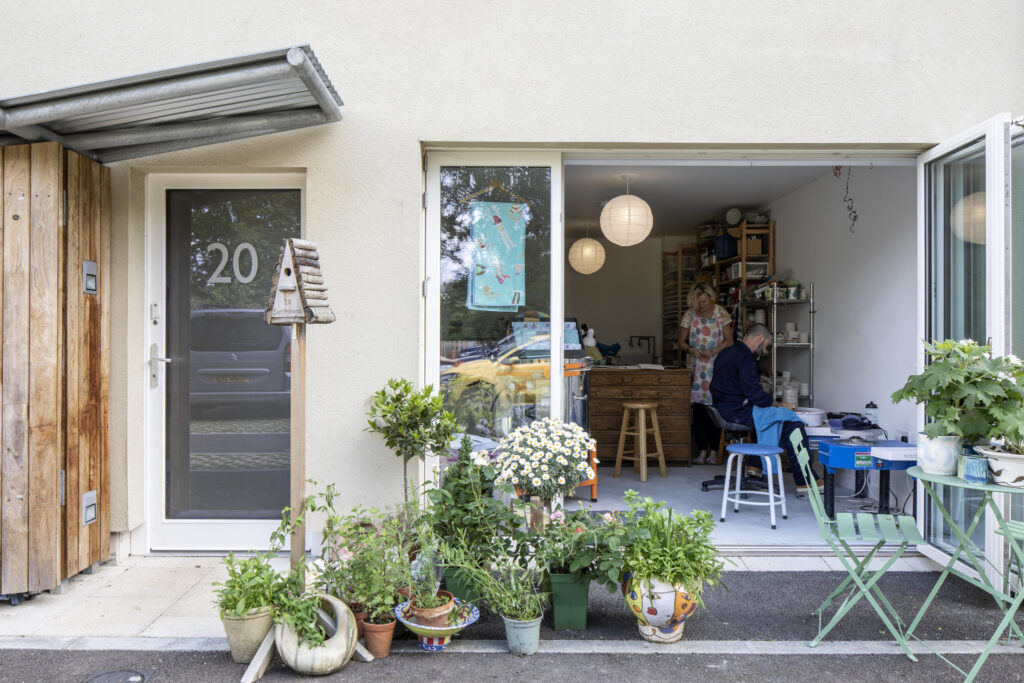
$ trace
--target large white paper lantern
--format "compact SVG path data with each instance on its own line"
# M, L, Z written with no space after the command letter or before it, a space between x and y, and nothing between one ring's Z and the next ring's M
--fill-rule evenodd
M600 217L601 232L613 243L620 246L631 246L641 243L650 233L653 226L653 215L649 205L642 199L629 193L629 174L625 174L626 186L626 194L615 197L606 204L602 210Z
M953 233L966 242L982 245L986 243L986 193L982 191L967 195L954 204L951 213L951 226Z
M568 255L569 263L574 270L583 274L591 274L597 272L603 265L605 261L605 250L602 244L594 239L586 237L577 240L571 245Z

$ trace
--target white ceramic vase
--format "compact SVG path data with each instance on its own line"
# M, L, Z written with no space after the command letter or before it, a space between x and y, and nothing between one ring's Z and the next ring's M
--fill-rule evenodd
M357 629L354 615L344 603L332 596L320 594L321 605L334 620L337 627L333 635L327 638L321 646L314 647L305 642L300 643L297 633L287 625L279 624L275 626L275 644L282 659L293 670L306 675L326 675L341 669L351 658L357 643Z
M921 432L918 439L917 450L917 463L925 473L937 475L956 475L959 456L962 454L962 443L959 436L941 436L933 438L928 437L925 433Z

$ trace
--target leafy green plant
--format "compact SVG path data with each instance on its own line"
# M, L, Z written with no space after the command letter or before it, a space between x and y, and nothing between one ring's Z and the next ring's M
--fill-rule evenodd
M274 615L275 623L286 625L296 632L300 643L306 643L313 647L322 646L326 638L326 633L318 618L319 597L306 591L306 564L300 563L281 579L278 589L277 608Z
M957 436L970 445L982 439L1003 438L1009 450L1024 452L1024 366L1015 356L993 357L990 347L968 340L945 340L923 344L929 362L921 373L909 376L904 386L891 395L894 402L911 400L924 405L929 422L925 427L925 433L932 438L940 436Z
M485 565L467 545L460 533L452 542L441 541L438 547L447 565L460 569L464 580L483 596L483 600L489 609L509 619L523 621L533 620L542 616L549 595L541 589L542 569L532 563L523 566L513 552L499 553L491 557L489 566Z
M279 578L277 573L269 564L271 553L261 553L238 559L232 552L223 560L227 573L227 579L223 582L215 582L213 586L219 586L216 591L216 603L222 616L240 617L250 610L273 606L276 602Z
M509 506L493 495L496 489L512 492L512 486L497 484L498 471L485 451L473 453L469 437L462 437L458 459L441 473L440 487L427 489L426 494L431 506L427 513L427 520L436 536L445 539L453 539L460 530L469 547L482 556L489 555L494 545L512 534L522 521Z
M628 572L638 578L656 577L668 582L681 584L699 596L704 584L713 585L720 583L724 563L717 549L709 539L715 525L711 514L697 509L691 516L676 514L661 501L655 502L651 497L641 498L636 491L628 490L624 497L630 509L625 513L609 513L605 515L606 523L596 528L601 544L601 555L597 562L597 578L612 592L618 589Z
M445 452L454 434L456 424L453 415L444 409L442 396L436 394L430 384L417 391L407 379L393 378L388 381L385 387L372 395L366 430L381 434L387 447L403 460L403 479L405 502L409 501L408 464L410 460L423 457L428 454L441 454Z
M547 568L548 572L569 574L583 578L593 578L597 571L598 563L602 557L599 524L587 510L578 510L568 513L559 509L551 513L551 522L535 540L536 548L535 560L538 565Z

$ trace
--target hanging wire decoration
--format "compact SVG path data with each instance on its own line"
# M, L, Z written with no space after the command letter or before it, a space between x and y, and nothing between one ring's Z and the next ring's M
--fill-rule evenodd
M852 173L852 167L847 167L847 175L843 200L846 207L850 222L849 229L851 233L854 233L854 225L858 218L858 213L854 208L852 196L850 194L850 177ZM842 174L842 166L832 166L833 177L840 178Z

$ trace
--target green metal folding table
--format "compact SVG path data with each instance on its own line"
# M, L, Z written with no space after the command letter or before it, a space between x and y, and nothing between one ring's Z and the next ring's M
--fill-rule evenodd
M921 482L926 493L934 503L957 540L958 544L949 561L905 633L906 638L913 637L927 647L928 643L912 635L948 576L952 574L989 593L1004 616L970 672L965 672L940 654L934 653L966 676L966 681L972 681L1006 629L1010 627L1023 644L1024 634L1013 619L1024 598L1024 590L1019 590L1014 597L1003 591L1009 582L1005 581L1000 588L996 588L987 578L984 553L970 539L979 522L983 519L986 509L991 509L999 527L999 533L1007 538L1010 550L1019 562L1024 562L1024 552L1018 542L1019 537L1003 515L993 496L997 493L1013 495L1024 495L1024 489L994 484L976 484L967 482L955 476L927 474L916 466L906 470L908 474ZM954 520L944 505L941 497L935 489L935 485L979 491L984 495L974 515L965 528ZM979 579L969 575L954 566L962 557L967 560L978 573ZM999 568L1001 572L1008 569Z

